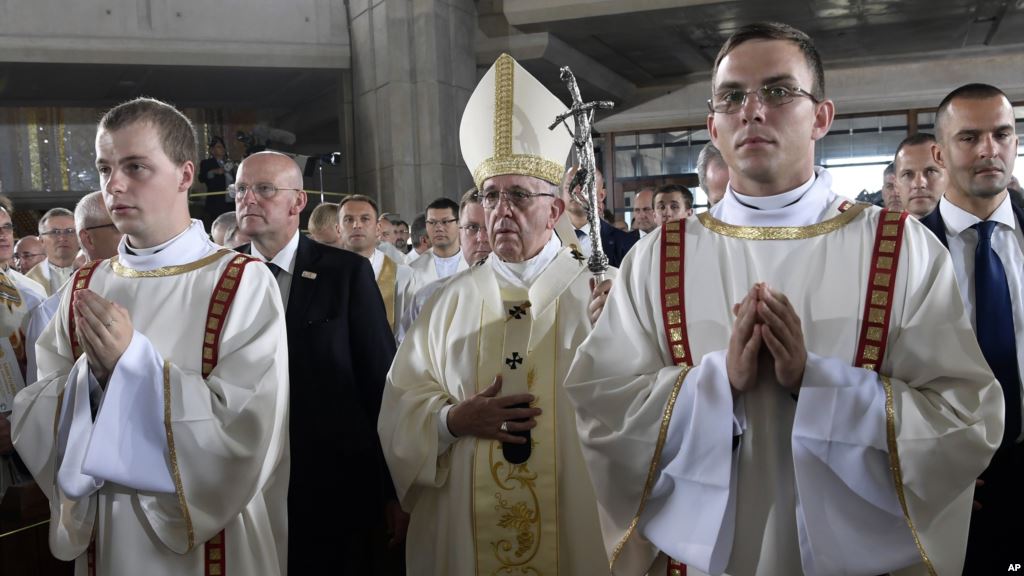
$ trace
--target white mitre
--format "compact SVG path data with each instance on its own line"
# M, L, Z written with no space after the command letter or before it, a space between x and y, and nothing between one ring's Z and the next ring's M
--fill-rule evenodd
M477 188L481 189L485 180L494 176L510 174L532 176L556 185L560 185L564 172L565 163L572 145L572 135L561 124L551 131L547 127L568 108L509 55L502 54L478 83L467 104L460 126L460 141L463 158L471 172ZM570 118L569 128L574 129L574 121Z

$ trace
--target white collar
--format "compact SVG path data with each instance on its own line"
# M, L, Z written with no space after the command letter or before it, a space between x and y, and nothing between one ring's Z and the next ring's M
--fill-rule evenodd
M438 255L431 250L432 255L435 259L439 260L443 263L450 263L451 261L462 257L461 247L459 248L461 249L452 256L447 257L443 257Z
M210 240L201 221L193 219L190 226L173 238L157 246L149 248L132 248L130 253L127 245L128 235L124 236L118 246L118 257L121 263L130 268L141 271L146 271L168 266L187 264L198 260L222 248Z
M815 173L810 180L793 190L769 197L753 197L739 194L729 186L722 200L713 206L709 211L713 217L726 223L739 226L805 226L815 224L827 217L831 203L835 196L831 189L831 177L828 171L820 167L815 167Z
M983 220L964 210L950 201L943 195L939 203L940 213L945 224L947 233L951 236L958 236L965 230ZM995 221L1007 226L1012 230L1016 229L1016 224L1009 195L1008 193L1002 202L988 219L990 221Z
M373 253L369 258L375 277L379 276L383 266L385 256L386 256L383 252L376 248Z
M62 271L62 272L71 270L71 266L62 267L57 265L48 259L47 258L47 262L50 267L51 268L55 270Z
M299 233L297 228L291 238L273 258L268 260L290 274L294 274L294 269L297 249L299 241ZM251 245L252 255L266 262L268 261L267 257L260 253L254 242Z
M530 286L545 269L557 255L562 246L561 242L553 232L548 241L537 255L532 258L522 262L504 262L494 252L489 258L496 273L505 280L514 285L528 290Z
M731 183L727 188L735 197L739 202L748 207L759 210L777 210L793 204L801 199L804 194L811 188L816 178L816 174L812 173L811 177L801 185L794 189L787 192L770 196L750 196L742 194L731 187Z

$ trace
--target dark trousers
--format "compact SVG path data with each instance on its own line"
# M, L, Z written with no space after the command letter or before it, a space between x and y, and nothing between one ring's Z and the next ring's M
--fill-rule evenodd
M965 567L962 574L970 576L1007 573L1008 565L1024 563L1024 540L1019 527L1024 514L1024 445L1014 444L1001 447L997 451L990 464L981 477L985 484L976 490L974 499L982 504L982 508L972 514Z

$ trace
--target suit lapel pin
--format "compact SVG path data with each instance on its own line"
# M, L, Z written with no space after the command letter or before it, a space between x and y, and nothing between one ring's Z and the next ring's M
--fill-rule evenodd
M313 280L311 279L316 279L317 275L315 272L310 271L306 270L301 273L301 277Z

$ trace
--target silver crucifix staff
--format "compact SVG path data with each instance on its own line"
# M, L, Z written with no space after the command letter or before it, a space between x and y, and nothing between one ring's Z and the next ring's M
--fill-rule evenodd
M595 180L596 166L591 129L595 109L612 109L615 103L608 101L598 101L583 103L576 80L569 67L565 66L560 69L560 78L568 86L573 102L572 107L556 117L555 121L549 126L549 130L553 130L560 124L566 125L565 120L572 116L575 120L574 145L579 162L579 166L569 186L571 197L586 208L590 229L591 255L588 261L588 268L600 284L604 279L604 275L608 268L608 259L603 250L600 235L599 209Z

